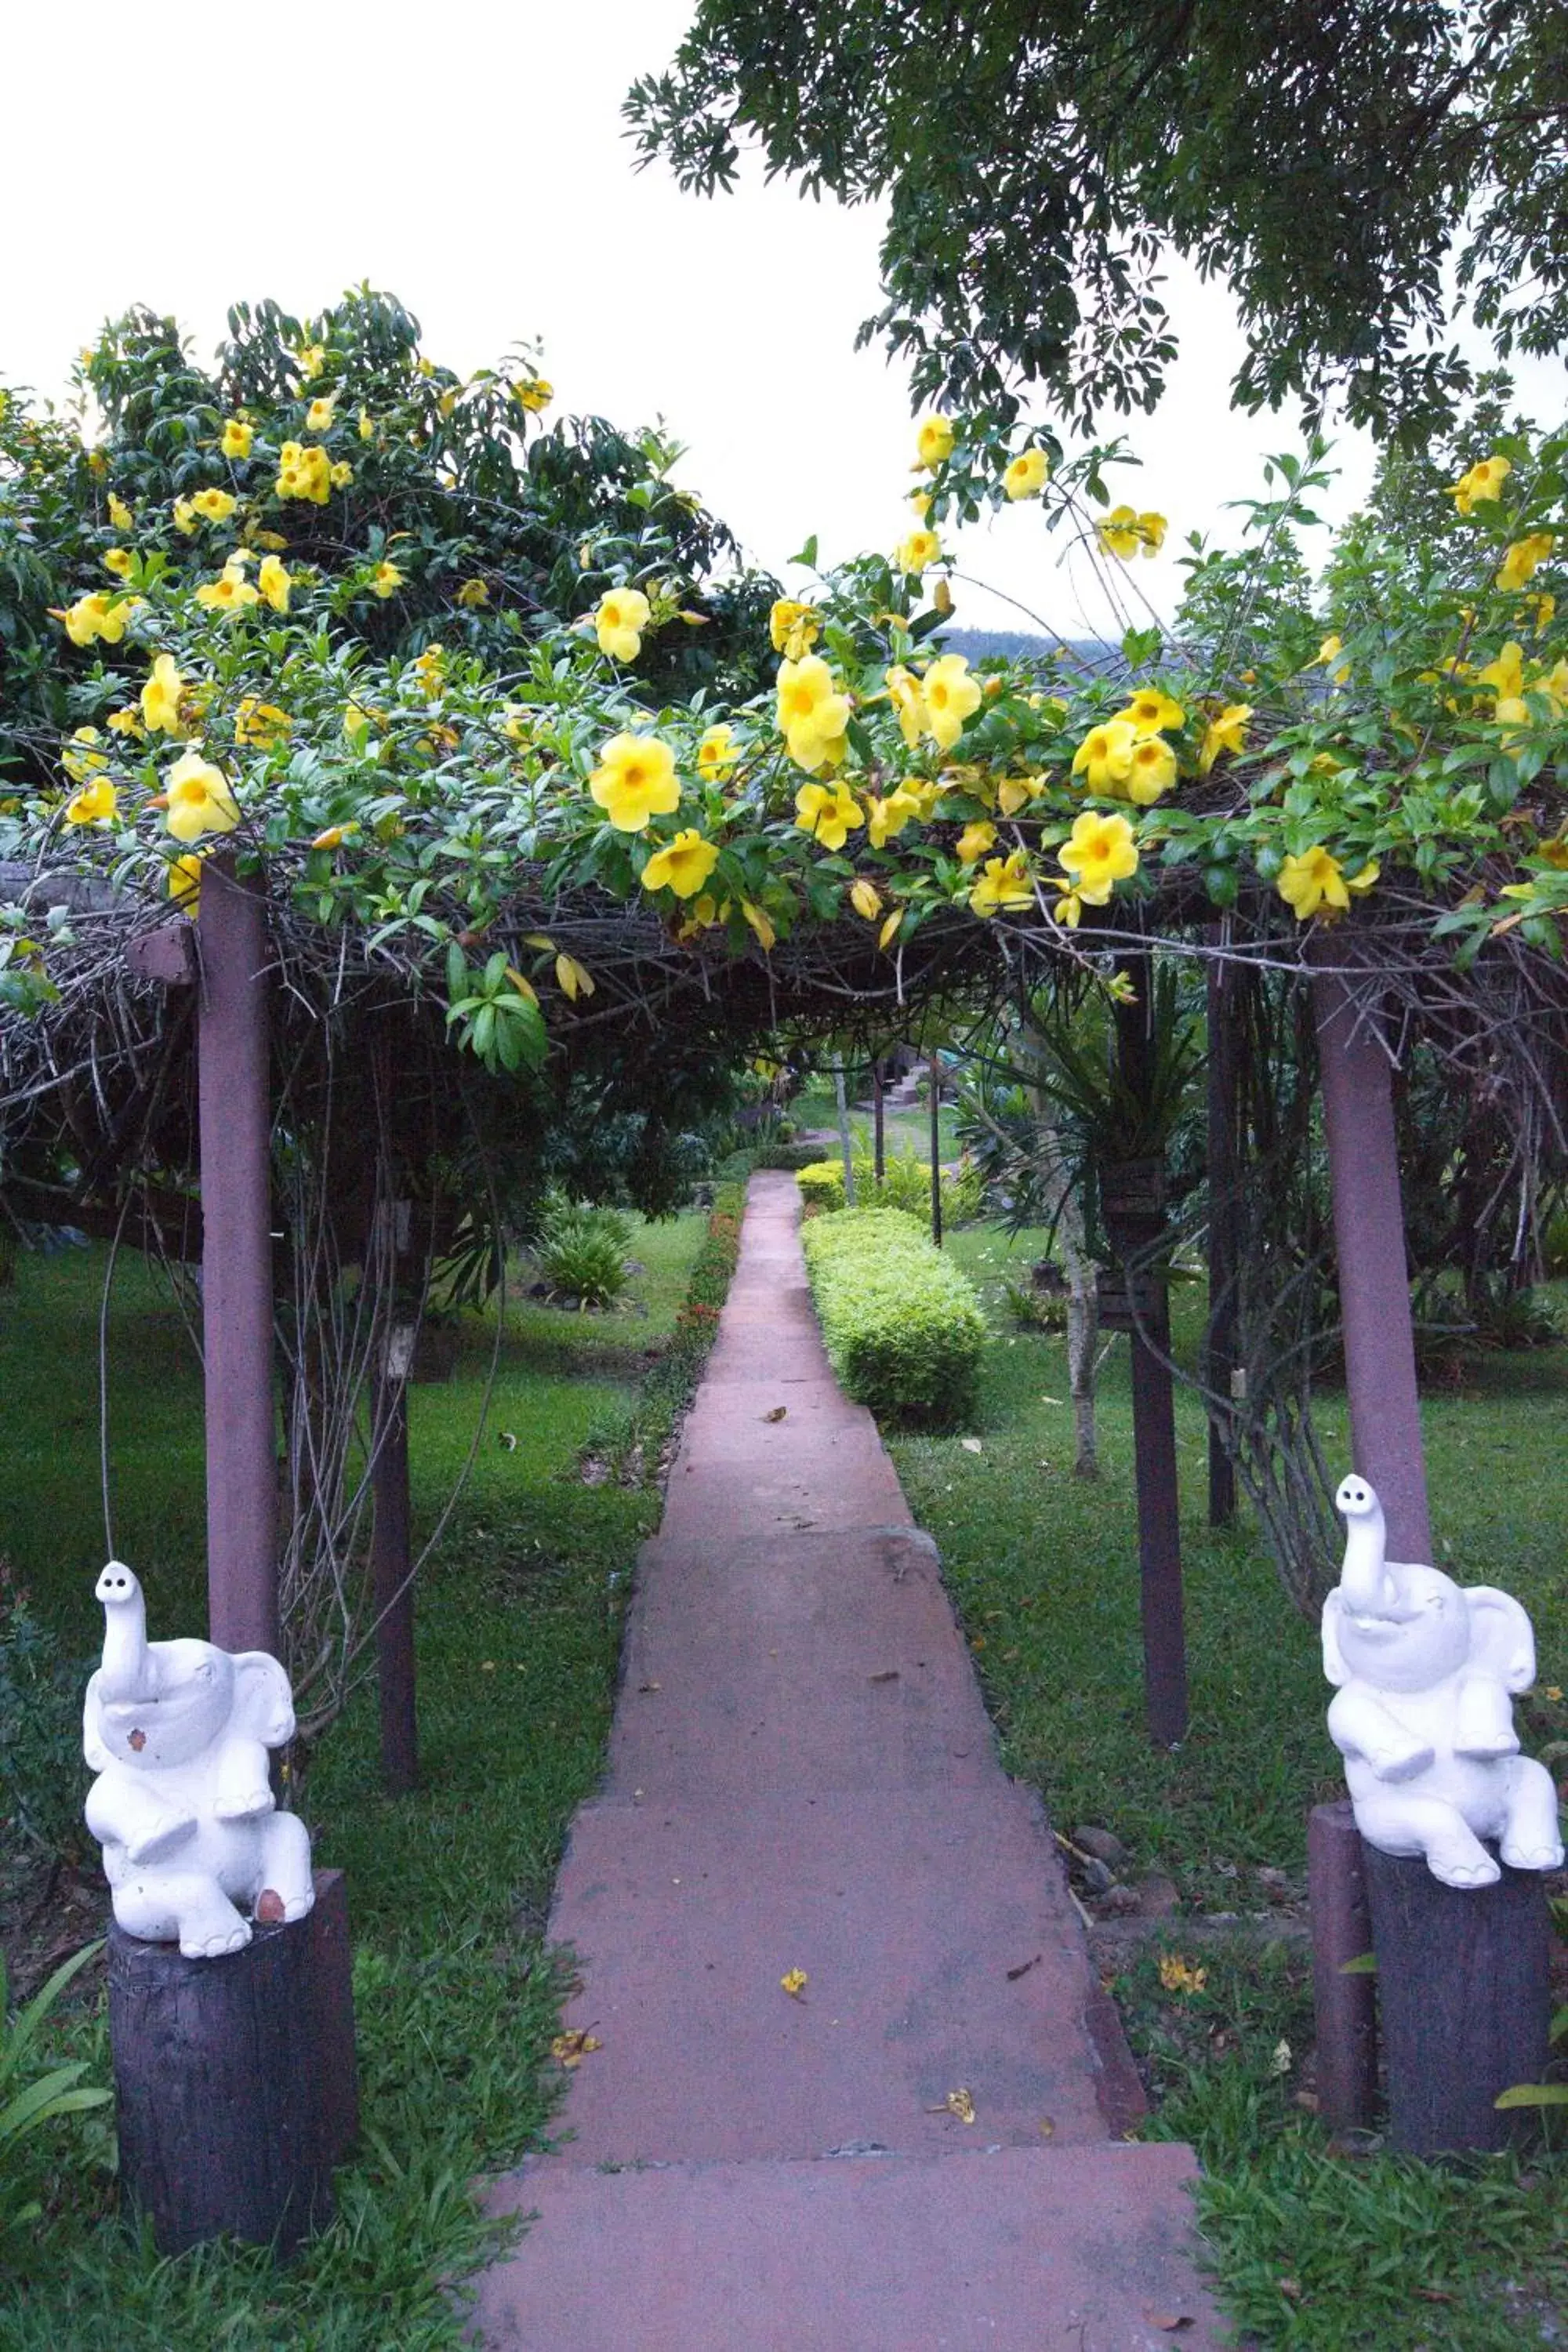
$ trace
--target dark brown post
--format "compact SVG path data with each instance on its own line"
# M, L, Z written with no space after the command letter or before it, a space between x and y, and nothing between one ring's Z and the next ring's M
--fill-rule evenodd
M409 1792L418 1777L407 1415L403 1350L413 1336L395 1327L389 1340L388 1361L377 1386L374 1412L375 1448L372 1469L374 1519L371 1549L372 1605L375 1612L381 1751L384 1790L393 1797Z
M277 1443L273 1386L273 1308L270 1237L268 943L264 902L258 890L236 880L231 856L221 852L204 862L198 929L202 969L198 1053L209 1614L211 1639L226 1649L278 1652L277 1536Z
M1349 1800L1313 1808L1308 1823L1308 1865L1316 2043L1316 2079L1319 2119L1331 2131L1369 2130L1374 2124L1377 2076L1375 1977L1369 1970L1345 1973L1348 1963L1372 1960L1373 1935L1360 1839Z
M872 1061L873 1143L874 1179L879 1188L886 1174L885 1151L885 1114L883 1065L879 1057Z
M940 1122L941 1097L941 1064L938 1053L933 1048L930 1056L930 1148L931 1221L932 1240L938 1248L942 1247L943 1236L942 1186Z
M1207 972L1207 1146L1209 1311L1205 1341L1205 1381L1211 1391L1228 1401L1237 1367L1238 1238L1235 974L1218 955L1210 959ZM1235 1468L1221 1414L1211 1405L1208 1435L1208 1507L1210 1526L1228 1525L1236 1516L1237 1499Z
M1113 1244L1127 1266L1131 1364L1141 1575L1146 1721L1151 1740L1167 1748L1184 1738L1188 1718L1173 1384L1168 1364L1171 1334L1164 1271L1145 1271L1165 1229L1163 1161L1148 1158L1100 1171L1102 1204ZM1136 1102L1149 1097L1154 1045L1152 963L1145 953L1124 959L1120 968L1133 982L1133 999L1116 1007L1117 1050L1121 1078Z
M1427 1563L1432 1557L1389 1060L1382 1041L1374 977L1357 969L1358 947L1329 933L1312 943L1314 1003L1336 1243L1353 1469L1374 1487L1384 1510L1390 1557Z

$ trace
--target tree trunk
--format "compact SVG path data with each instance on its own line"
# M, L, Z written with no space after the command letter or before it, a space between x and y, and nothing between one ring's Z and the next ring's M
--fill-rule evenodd
M1217 957L1209 962L1207 976L1207 1150L1209 1314L1205 1337L1205 1381L1209 1391L1208 1466L1209 1521L1214 1528L1230 1524L1236 1514L1237 1490L1226 1407L1213 1399L1229 1399L1237 1360L1239 1246L1237 1187L1235 976Z
M835 1072L835 1093L844 1178L846 1207L856 1206L852 1139L844 1070L841 1065Z
M1044 1089L1034 1086L1029 1090L1035 1133L1039 1190L1047 1216L1060 1250L1068 1285L1067 1358L1074 1423L1074 1475L1093 1479L1099 1475L1096 1421L1096 1366L1099 1329L1097 1268L1088 1251L1081 1205L1066 1178L1059 1139Z
M886 1172L885 1146L885 1088L882 1060L879 1057L872 1065L873 1130L873 1170L875 1181L879 1189L884 1180Z
M940 1249L942 1245L943 1234L940 1152L941 1065L938 1054L933 1050L930 1057L930 1143L931 1235L935 1245Z

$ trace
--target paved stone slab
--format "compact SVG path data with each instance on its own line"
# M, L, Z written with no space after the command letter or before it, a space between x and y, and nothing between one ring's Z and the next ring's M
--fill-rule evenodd
M992 1769L992 1786L778 1795L771 1801L597 1804L579 1813L559 1881L551 1934L574 1948L584 1981L567 2019L604 2042L576 2073L564 2118L569 2161L819 2156L866 2140L897 2151L948 2149L970 2138L1037 2146L1048 2122L1054 2141L1104 2139L1107 2126L1097 2100L1098 2058L1085 2018L1095 1979L1038 1806ZM942 2109L949 2093L969 2089L980 2121L965 2127ZM809 1977L805 1999L791 1999L779 1979L796 1967Z
M683 2165L609 2174L533 2168L507 2183L506 2207L542 2214L520 2259L485 2276L477 2315L491 2352L1214 2352L1223 2340L1209 2300L1194 2281L1189 2252L1191 2153L1178 2147L1108 2145L1096 2148L1014 2150L921 2160L867 2158L800 2164Z

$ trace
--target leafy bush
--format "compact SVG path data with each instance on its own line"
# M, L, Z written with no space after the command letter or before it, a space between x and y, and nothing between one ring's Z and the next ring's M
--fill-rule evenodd
M613 1209L590 1206L556 1198L546 1204L533 1254L542 1278L555 1291L576 1297L581 1307L608 1308L622 1296L628 1279L626 1260L632 1234L626 1220Z
M1067 1330L1068 1297L1065 1289L1043 1288L1034 1282L1005 1273L1001 1279L1001 1302L1011 1319L1021 1328L1054 1333Z
M829 1357L848 1394L876 1411L935 1423L961 1419L972 1409L985 1334L984 1319L972 1283L932 1245L918 1220L897 1210L867 1208L822 1216L806 1224L804 1240L807 1267Z
M582 1453L607 1459L616 1475L624 1478L635 1455L640 1476L657 1484L675 1425L693 1396L716 1334L721 1310L738 1259L744 1194L739 1182L721 1185L701 1247L694 1262L671 1341L645 1377L633 1408L595 1426L585 1440Z
M0 1816L0 1856L26 1846L56 1854L81 1843L81 1813L86 1778L81 1751L81 1696L89 1670L66 1657L54 1633L34 1615L24 1594L0 1567L0 1790L4 1790L4 1812Z
M6 1971L0 1958L0 2240L39 2217L40 2202L29 2195L16 2165L18 2147L48 2123L105 2105L113 2095L108 2089L81 2084L86 2061L70 2062L37 2074L30 2061L33 2046L47 2015L64 1989L101 1949L101 1942L89 1944L58 1967L27 2005L12 2017L8 2014Z
M852 1160L858 1205L877 1205L919 1218L928 1231L930 1226L931 1181L929 1161L910 1153L891 1153L886 1158L884 1178L879 1185L875 1179L873 1159L858 1156ZM983 1197L982 1171L965 1160L956 1171L943 1171L940 1182L944 1223L956 1224L973 1220L979 1213ZM800 1169L797 1180L806 1206L837 1212L846 1206L842 1159L818 1160Z

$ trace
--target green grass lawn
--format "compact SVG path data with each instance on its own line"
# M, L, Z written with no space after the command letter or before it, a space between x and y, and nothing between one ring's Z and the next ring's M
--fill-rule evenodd
M930 1116L928 1108L920 1105L910 1109L885 1113L885 1142L887 1150L927 1160L930 1152ZM805 1089L791 1102L785 1115L797 1128L837 1131L837 1112L833 1088L815 1086ZM944 1164L959 1158L962 1147L958 1139L956 1114L952 1107L944 1103L939 1113L940 1152ZM873 1120L869 1114L852 1111L850 1124L857 1149L869 1155L872 1149Z
M947 1437L889 1433L910 1507L936 1538L1011 1771L1040 1787L1061 1828L1094 1822L1116 1832L1139 1866L1167 1871L1194 1911L1248 1915L1271 1907L1259 1868L1285 1869L1300 1896L1308 1808L1343 1788L1324 1725L1327 1699L1317 1633L1289 1604L1251 1523L1215 1534L1206 1526L1206 1431L1194 1394L1177 1391L1192 1728L1176 1754L1155 1751L1144 1734L1127 1339L1117 1339L1100 1378L1100 1478L1075 1479L1064 1342L1015 1328L1000 1304L1001 1275L1039 1255L1044 1236L970 1227L949 1237L952 1255L982 1284L994 1336L973 1423ZM1160 2101L1154 2132L1193 2141L1206 2169L1199 2204L1227 2310L1258 2345L1355 2352L1511 2352L1568 2335L1568 2163L1543 2158L1526 2172L1512 2158L1446 2168L1338 2152L1297 2098L1312 2035L1310 1981L1300 1947L1262 1958L1254 1945L1184 1946L1178 1920L1162 1944L1205 1975L1192 1990L1161 1983L1156 1948L1116 1983L1124 2020ZM1516 1706L1527 1747L1568 1759L1568 1707L1545 1694L1568 1683L1568 1492L1557 1452L1568 1394L1568 1348L1485 1360L1462 1391L1431 1398L1424 1408L1438 1555L1461 1581L1498 1581L1533 1614L1541 1655L1538 1690ZM1319 1412L1327 1459L1349 1468L1344 1398L1330 1391ZM1200 1335L1201 1293L1177 1291L1177 1347L1190 1360Z
M545 2135L562 2078L548 2056L563 1991L540 1939L563 1826L599 1773L614 1692L623 1601L637 1546L659 1517L655 1486L583 1483L576 1452L595 1427L628 1412L651 1350L668 1341L707 1223L694 1214L637 1232L634 1296L647 1314L576 1317L522 1301L509 1311L490 1422L469 1486L416 1595L421 1788L395 1803L379 1794L374 1696L365 1692L320 1744L302 1788L319 1861L348 1871L364 2123L361 2149L338 2176L339 2221L283 2273L261 2253L211 2248L163 2263L114 2221L104 2133L88 2126L68 2162L64 2139L28 2144L47 2222L0 2254L0 2341L16 2352L64 2352L103 2340L134 2352L222 2345L225 2352L435 2352L462 2340L441 2280L458 2278L494 2240L468 2193L476 2174L513 2161ZM0 1550L42 1614L89 1663L101 1627L91 1589L103 1552L95 1405L97 1307L103 1257L97 1250L23 1262L16 1288L0 1295L0 1391L5 1398ZM146 1580L154 1636L198 1629L203 1553L200 1376L166 1293L139 1260L124 1261L109 1321L115 1544ZM411 1391L411 1447L416 1519L429 1524L468 1444L495 1329L473 1316L451 1385ZM102 2021L85 2002L67 2027L64 2046L107 2072Z

